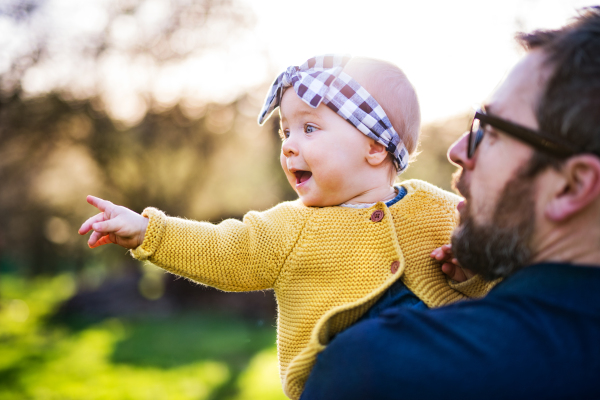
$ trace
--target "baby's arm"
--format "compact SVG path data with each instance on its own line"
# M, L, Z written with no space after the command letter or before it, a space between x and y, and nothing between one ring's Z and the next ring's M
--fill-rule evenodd
M280 270L297 240L309 209L293 202L281 204L265 212L249 212L242 221L231 219L215 224L170 217L153 208L147 208L142 215L100 199L91 197L87 200L103 212L91 218L82 225L79 232L84 234L93 229L89 242L90 248L109 243L116 243L131 249L131 255L140 260L146 260L175 274L189 278L195 281L229 291L263 290L273 287Z
M88 241L88 247L93 248L97 247L110 243L114 243L129 249L134 249L143 243L145 234L148 224L148 219L137 213L124 207L116 205L108 201L92 196L87 196L87 202L100 210L101 212L85 221L79 229L79 234L83 235L92 230L94 231Z
M467 269L460 266L458 260L453 255L451 244L446 244L434 250L429 256L439 261L443 261L442 270L448 277L457 282L463 282L473 277L474 273Z

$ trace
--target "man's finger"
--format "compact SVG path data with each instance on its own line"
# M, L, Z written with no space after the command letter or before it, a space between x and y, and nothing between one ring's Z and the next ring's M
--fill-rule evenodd
M88 203L94 206L100 210L101 211L107 211L105 210L114 204L109 201L99 198L94 196L88 195L86 199Z
M92 217L91 217L83 223L79 229L78 234L83 235L90 231L92 228L92 224L96 223L97 222L103 221L105 217L104 213L99 213Z

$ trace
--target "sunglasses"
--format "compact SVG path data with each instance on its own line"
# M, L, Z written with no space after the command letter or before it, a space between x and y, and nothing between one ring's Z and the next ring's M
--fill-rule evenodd
M490 115L485 113L484 109L477 109L470 128L468 140L468 159L472 157L483 138L487 124L534 147L539 150L560 158L565 158L578 153L570 144L559 138L552 137L547 134L527 128L504 119Z

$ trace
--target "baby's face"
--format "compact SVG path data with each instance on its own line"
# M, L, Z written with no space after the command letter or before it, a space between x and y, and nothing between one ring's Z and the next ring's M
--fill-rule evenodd
M369 166L365 157L369 150L370 143L367 137L325 105L321 104L316 109L312 108L299 98L293 89L288 89L284 93L280 107L281 119L281 130L284 137L280 158L282 167L290 184L298 194L302 202L308 206L325 206L338 205L347 201L360 193L364 186L368 186L364 172Z

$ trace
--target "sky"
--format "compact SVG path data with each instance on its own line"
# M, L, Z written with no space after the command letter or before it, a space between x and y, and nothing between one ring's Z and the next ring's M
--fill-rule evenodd
M250 28L244 29L225 45L200 52L184 60L167 63L159 67L146 57L141 56L132 60L117 51L103 55L94 69L81 62L68 62L68 56L60 56L29 71L23 82L24 89L32 96L59 87L69 87L79 98L99 91L112 116L128 124L134 124L146 113L149 96L167 108L183 99L187 104L200 106L209 101L228 102L248 90L259 103L264 98L269 83L289 65L299 65L312 56L327 53L339 53L378 58L395 63L408 75L419 95L424 123L434 122L469 110L484 101L522 54L514 40L516 31L559 27L576 14L576 8L595 3L582 0L368 0L302 0L237 0L241 10L249 14L254 22ZM32 24L45 27L45 32L61 34L54 45L59 49L72 47L83 34L104 34L108 18L105 10L114 0L46 0L39 16ZM146 0L137 15L120 18L107 31L116 48L126 48L155 24L168 6L167 0ZM0 18L0 74L7 64L1 61L22 47L27 28Z
M442 119L468 110L484 101L523 53L514 40L515 31L560 27L569 18L576 15L576 9L595 2L568 0L508 0L496 1L482 0L424 1L347 0L343 2L320 0L304 0L300 3L286 0L249 0L258 18L256 29L257 41L267 44L267 53L273 64L282 69L290 65L298 65L313 55L333 52L372 57L394 62L406 73L418 92L422 110L422 118L425 123Z

